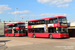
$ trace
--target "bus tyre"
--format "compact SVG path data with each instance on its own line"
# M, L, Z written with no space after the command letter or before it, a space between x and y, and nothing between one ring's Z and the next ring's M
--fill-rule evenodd
M49 38L52 39L54 37L51 35L49 35Z
M34 39L35 38L35 34L33 34Z

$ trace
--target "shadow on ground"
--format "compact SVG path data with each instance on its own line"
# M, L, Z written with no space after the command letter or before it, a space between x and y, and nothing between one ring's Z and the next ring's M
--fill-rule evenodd
M0 50L5 50L9 47L6 46L6 42L11 41L9 40L0 40Z
M0 35L0 37L6 37L4 35Z
M51 38L54 39L70 39L70 37L66 38ZM44 37L35 37L38 38L47 39L51 39L50 38ZM34 37L29 37L32 38Z
M0 37L5 37L5 35L0 35ZM18 36L21 37L29 37L27 36ZM8 36L11 37L15 37L13 36ZM17 35L16 37L18 37Z
M0 43L5 42L11 41L9 40L0 40Z

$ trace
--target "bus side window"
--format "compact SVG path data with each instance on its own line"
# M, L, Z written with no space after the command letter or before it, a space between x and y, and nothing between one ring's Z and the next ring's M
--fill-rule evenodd
M35 22L32 22L32 25L35 25Z
M28 25L33 25L32 22L29 22Z
M49 19L47 19L46 21L45 19L45 24L48 24L49 23Z
M6 28L9 28L9 26L6 26Z
M18 30L14 30L14 33L18 33Z
M58 28L54 27L54 33L57 33L57 30L56 29Z
M13 26L14 25L9 25L9 28L12 28Z
M58 23L57 18L55 18L54 20L53 18L53 23Z
M45 20L40 20L38 21L28 22L28 25L34 25L41 24L45 24Z
M48 28L49 31L47 32L52 33L58 33L58 29L55 27L51 27L53 28Z
M49 29L49 33L53 33L53 28L49 28L48 31Z
M53 23L53 19L51 19L50 18L49 23Z
M41 21L38 21L38 24L41 24Z
M7 33L12 33L12 30L7 30Z
M34 28L33 31L33 33L39 33L39 29L38 28Z
M17 24L14 24L13 27L17 27Z
M44 33L44 28L34 28L33 31L35 33Z
M42 20L41 23L44 24L45 24L45 20Z
M33 32L32 29L28 29L28 32L31 33Z
M37 21L35 21L35 26L37 23Z
M44 33L44 28L41 28L39 29L40 33Z
M39 24L39 21L35 21L35 25Z
M30 29L28 31L30 34Z

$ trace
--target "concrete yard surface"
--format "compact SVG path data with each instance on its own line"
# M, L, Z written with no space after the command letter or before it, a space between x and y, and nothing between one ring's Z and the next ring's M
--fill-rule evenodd
M56 39L42 38L38 38L24 37L0 37L0 50L3 49L4 50L5 47L5 50L75 50L75 38L61 39ZM3 45L5 46L2 46Z

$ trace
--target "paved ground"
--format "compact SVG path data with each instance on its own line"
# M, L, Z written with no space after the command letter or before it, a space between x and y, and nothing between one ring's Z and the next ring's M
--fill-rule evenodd
M75 50L75 38L65 39L56 39L42 38L38 38L24 37L0 37L0 50Z

